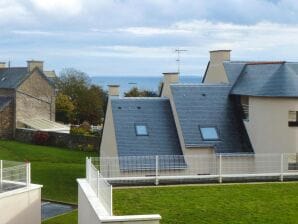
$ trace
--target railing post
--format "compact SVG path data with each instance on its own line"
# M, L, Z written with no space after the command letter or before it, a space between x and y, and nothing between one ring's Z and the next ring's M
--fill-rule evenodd
M29 187L31 183L31 166L30 162L27 162L26 165L26 186Z
M219 154L219 183L222 183L222 154Z
M97 196L99 199L99 191L100 191L99 187L100 183L99 185L100 178L100 174L98 170L97 173ZM100 200L101 200L101 199L100 198Z
M159 183L158 174L159 176L159 156L155 156L155 185L158 185Z
M113 189L112 185L110 185L110 201L111 199L110 206L110 215L113 216L113 191L112 193Z
M280 171L280 181L283 182L283 178L284 166L284 155L285 154L281 153L281 161L280 166L281 164Z
M3 180L3 160L0 160L0 184L2 184Z

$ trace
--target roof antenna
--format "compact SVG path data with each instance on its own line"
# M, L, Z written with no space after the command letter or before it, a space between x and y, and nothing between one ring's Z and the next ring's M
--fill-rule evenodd
M180 75L180 67L181 57L181 53L184 52L189 51L185 49L181 49L179 48L174 51L177 53L177 59L176 59L178 67L178 72Z

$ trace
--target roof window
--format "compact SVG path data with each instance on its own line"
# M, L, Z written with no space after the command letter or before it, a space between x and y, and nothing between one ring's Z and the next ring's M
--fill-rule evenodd
M138 136L148 136L147 126L143 124L142 125L138 124L139 125L135 125L135 129L137 137Z
M219 140L219 137L218 132L216 127L200 127L201 137L202 135L203 140L208 141Z

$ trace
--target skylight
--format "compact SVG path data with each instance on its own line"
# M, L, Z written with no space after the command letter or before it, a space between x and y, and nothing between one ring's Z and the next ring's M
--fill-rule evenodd
M148 136L147 126L145 125L136 125L135 127L137 137L138 136Z
M219 137L216 127L200 127L200 130L203 140L209 141L212 140L219 140Z

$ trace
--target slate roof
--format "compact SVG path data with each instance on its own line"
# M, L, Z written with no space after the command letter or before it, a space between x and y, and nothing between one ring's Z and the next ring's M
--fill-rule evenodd
M13 67L9 68L1 68L0 71L0 88L4 88L13 89L17 88L22 82L24 80L29 76L28 72L27 67Z
M230 85L234 85L246 64L246 62L238 61L228 61L230 62L225 62L223 63L226 74Z
M4 96L0 96L0 111L2 111L12 100L12 98L10 97Z
M129 169L137 169L141 166L145 166L149 169L155 168L155 155L182 155L182 153L179 141L169 100L165 98L159 98L155 97L151 98L137 98L130 97L126 98L112 98L111 103L115 129L116 139L118 151L118 155L122 157L129 156L153 156L145 161L140 161L140 164L134 163L128 163L124 160L120 160L120 167L122 170ZM147 126L148 136L137 136L135 130L135 124L143 124ZM178 164L170 163L163 163L163 167L175 166ZM184 161L181 163L185 165Z
M241 153L253 152L249 139L241 119L236 112L235 106L233 100L228 96L231 89L231 85L226 85L222 84L218 85L201 84L193 85L173 84L171 88L173 99L175 105L182 131L186 147L214 147L217 153ZM199 127L216 127L219 133L220 141L204 141L202 138Z
M257 96L274 97L298 97L298 63L281 62L279 63L254 63L250 63L246 64L234 86L230 94L239 95Z

